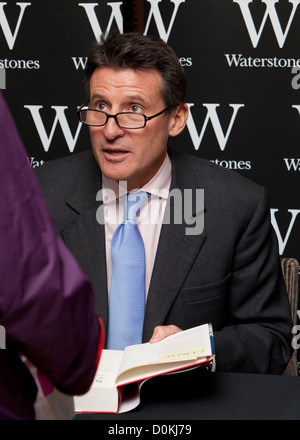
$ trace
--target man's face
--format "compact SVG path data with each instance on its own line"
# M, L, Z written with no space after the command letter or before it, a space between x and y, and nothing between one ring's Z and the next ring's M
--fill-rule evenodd
M162 164L166 156L168 136L178 134L175 128L177 109L169 113L165 113L147 122L145 127L140 129L124 129L119 127L113 118L109 118L106 126L96 127L90 127L90 136L94 154L103 174L107 177L118 181L123 180L127 181L128 190L142 187L146 183L154 176ZM128 69L118 71L104 67L99 67L94 72L90 81L90 108L101 110L109 114L115 114L121 112L136 112L151 116L166 108L161 96L162 78L158 72L154 70L145 72Z

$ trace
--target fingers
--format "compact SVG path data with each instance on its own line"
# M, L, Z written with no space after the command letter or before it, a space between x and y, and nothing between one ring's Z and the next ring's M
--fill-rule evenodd
M158 342L173 334L177 333L183 330L180 329L180 328L174 325L169 325L167 326L158 326L154 328L153 334L149 342L152 343Z

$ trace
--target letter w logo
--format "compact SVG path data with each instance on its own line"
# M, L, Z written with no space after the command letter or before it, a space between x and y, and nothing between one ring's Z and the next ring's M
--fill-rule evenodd
M70 152L73 152L81 129L82 125L79 121L79 123L74 137L73 137L68 123L64 111L69 107L65 106L51 106L51 108L55 110L56 114L52 127L49 137L46 131L39 111L44 106L26 105L24 107L30 110L33 119L40 137L42 143L45 151L48 152L57 124L59 123L63 132L65 138Z
M6 2L0 2L0 24L7 42L9 49L12 50L14 46L17 36L26 7L31 5L31 3L15 3L20 7L20 11L17 23L15 29L14 33L11 31L6 15L4 11L4 6L8 5L7 4Z
M238 110L242 107L244 107L244 104L229 104L233 109L233 113L225 136L218 116L216 109L220 104L203 104L203 106L207 108L207 114L200 135L198 135L194 120L190 110L187 122L187 127L191 136L194 146L195 150L198 150L201 143L209 121L210 120L212 124L215 133L221 150L224 150L233 126ZM187 104L190 109L194 104Z
M250 37L254 48L257 47L259 41L266 22L269 16L273 27L277 40L279 47L282 48L283 47L292 22L297 8L300 2L300 0L289 0L289 3L292 3L292 9L285 31L283 32L277 13L275 5L280 0L261 0L266 6L266 10L259 29L257 33L256 29L249 7L249 3L253 3L253 0L233 0L233 3L238 3L240 7Z
M98 6L98 3L79 3L78 5L83 7L85 9L86 13L94 34L95 38L99 41L102 35L102 31L95 11L95 7ZM111 15L106 29L105 36L109 33L114 19L115 19L119 32L123 34L123 19L120 7L124 2L113 2L111 3L107 3L112 9Z
M300 212L300 210L296 209L288 209L288 210L292 215L287 231L285 237L283 237L279 228L277 220L275 215L278 211L278 209L272 209L270 210L271 214L271 222L277 236L279 248L279 254L282 255L284 251L292 231L295 221L297 217Z
M147 22L145 28L144 34L147 35L152 16L153 16L161 39L167 42L172 28L174 23L175 18L179 7L181 3L185 3L185 0L170 0L174 5L173 13L167 31L166 30L163 22L158 4L162 0L147 0L151 5L151 9L148 16Z

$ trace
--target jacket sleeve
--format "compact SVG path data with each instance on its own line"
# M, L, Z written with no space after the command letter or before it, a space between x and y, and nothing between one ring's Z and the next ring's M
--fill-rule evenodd
M292 354L291 337L292 323L289 303L281 271L277 240L270 221L270 210L265 188L261 188L260 198L252 212L252 216L246 224L237 244L233 266L231 282L230 305L231 316L230 323L221 330L215 333L215 341L217 368L223 371L245 371L259 373L266 373L281 374L285 368Z
M91 285L61 240L57 237L52 219L35 175L28 163L24 149L8 109L1 94L0 97L0 244L0 323L5 329L7 339L48 377L57 388L68 394L80 394L86 392L93 380L103 343L103 333L101 321L94 311L94 298Z

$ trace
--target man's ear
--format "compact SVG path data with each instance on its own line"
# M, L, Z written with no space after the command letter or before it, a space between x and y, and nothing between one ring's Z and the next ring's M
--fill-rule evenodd
M185 104L181 104L183 105L179 105L171 112L174 112L173 116L171 119L170 124L169 135L174 137L181 133L184 128L185 127L188 116L188 106Z

